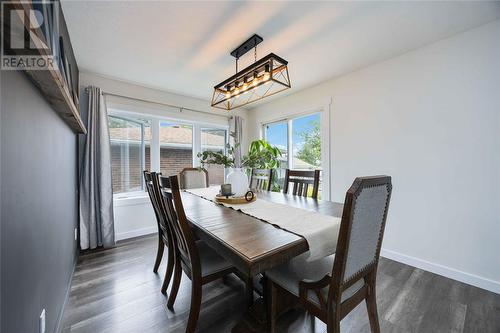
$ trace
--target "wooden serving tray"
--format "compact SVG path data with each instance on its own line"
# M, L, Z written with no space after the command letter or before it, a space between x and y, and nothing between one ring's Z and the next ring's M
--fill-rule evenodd
M246 204L252 202L256 200L256 195L254 194L253 198L251 201L247 201L244 196L242 197L230 197L226 198L225 196L217 196L215 197L215 201L220 203L235 204Z

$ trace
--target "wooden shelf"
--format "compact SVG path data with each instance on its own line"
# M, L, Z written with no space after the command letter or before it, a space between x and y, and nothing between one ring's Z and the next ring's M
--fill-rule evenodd
M54 109L73 130L77 133L86 134L87 130L81 118L79 110L79 105L75 105L66 83L62 76L60 71L56 68L44 70L37 70L23 69L30 79L42 93L47 101L51 104ZM41 56L51 56L51 51L43 48L46 44L45 38L41 30L37 29L35 33L39 40L32 40L37 48L37 54ZM26 15L32 7L29 3L19 1L15 6L19 9L23 9L23 11L17 11L19 16ZM29 29L29 20L25 20L21 18L25 25L24 29ZM17 34L24 34L24 31L16 31ZM10 29L16 29L12 25Z
M79 108L74 103L66 87L65 86L66 84L58 70L25 70L26 73L31 80L41 91L47 101L52 105L54 109L67 123L76 133L86 134L87 132L86 128L80 116Z

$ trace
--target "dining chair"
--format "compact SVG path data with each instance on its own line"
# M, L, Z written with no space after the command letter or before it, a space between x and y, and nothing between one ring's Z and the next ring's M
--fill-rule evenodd
M276 316L276 298L278 290L294 295L309 312L327 324L327 333L339 333L341 320L361 302L365 300L372 332L380 332L376 301L376 277L381 245L383 237L392 188L391 177L387 176L357 177L346 194L336 250L335 254L313 262L294 260L270 270L266 272L266 279L268 324L271 332L274 331Z
M196 328L198 318L201 306L202 292L202 286L217 279L222 278L232 273L234 273L239 276L236 268L219 255L203 241L195 241L195 237L186 217L181 197L177 176L160 177L160 188L167 217L172 227L176 251L175 252L175 268L172 288L167 303L167 307L172 310L179 287L183 270L192 283L190 312L187 325L186 332L194 332Z
M182 189L205 188L209 186L209 180L208 171L203 168L185 168L179 173L180 184L180 188Z
M164 248L167 247L167 265L161 291L164 295L165 294L173 274L174 256L174 244L171 229L165 219L161 199L158 183L158 176L162 174L159 173L144 171L145 184L155 213L158 227L158 238L159 238L157 255L154 270L156 274L163 255Z
M286 169L284 182L283 193L289 193L289 184L293 182L293 187L292 194L295 195L306 197L308 196L309 185L312 185L312 193L311 197L317 200L318 195L320 176L320 170L294 170Z
M158 244L156 257L153 272L157 273L164 253L164 249L166 245L163 240L163 237L159 222L160 216L157 207L154 203L155 200L154 195L149 186L147 186L152 180L151 174L148 170L144 170L143 175L146 186L147 191L153 208L156 220L158 231Z
M272 186L273 173L273 169L252 169L250 177L250 188L253 189L257 189L270 191Z

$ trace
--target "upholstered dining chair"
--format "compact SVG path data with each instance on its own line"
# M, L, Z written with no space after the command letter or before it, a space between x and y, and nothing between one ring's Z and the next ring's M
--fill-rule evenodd
M270 191L272 186L273 173L273 169L252 169L250 177L250 188L253 189L257 189Z
M320 177L320 170L314 170L310 171L306 170L294 170L286 169L284 182L283 193L289 193L290 183L294 183L293 184L292 194L300 196L307 197L308 195L309 186L312 185L312 193L311 197L317 200L318 196Z
M209 180L208 171L203 168L185 168L179 173L180 184L180 188L183 189L204 188L209 186Z
M380 332L376 301L376 277L380 251L392 189L391 177L384 176L356 178L346 195L341 223L335 255L329 256L313 262L302 261L298 262L292 261L288 263L274 268L266 272L267 304L268 320L270 331L274 331L276 312L276 296L279 289L298 297L301 304L312 314L327 324L327 333L340 333L340 321L361 302L365 300L372 332Z
M158 239L159 237L158 250L154 270L156 274L163 255L164 248L167 247L167 265L161 291L164 295L165 294L173 274L174 256L174 244L171 229L165 219L162 204L162 200L158 184L158 175L162 175L159 173L144 171L145 184L155 213L158 227Z
M166 246L165 242L164 242L159 220L161 216L160 216L157 205L155 205L155 199L152 186L148 186L148 184L151 184L152 180L151 172L144 170L143 175L146 186L147 191L154 211L157 224L158 232L158 242L157 253L153 270L154 273L157 273L163 256L165 246Z
M187 325L186 332L194 332L196 328L201 305L202 293L202 285L206 284L229 274L234 273L240 276L236 270L232 265L219 255L203 241L195 241L194 235L192 230L188 223L184 210L177 176L160 177L160 187L167 216L173 231L175 246L175 265L174 278L171 291L167 303L167 307L172 310L181 280L182 270L192 282L190 311Z

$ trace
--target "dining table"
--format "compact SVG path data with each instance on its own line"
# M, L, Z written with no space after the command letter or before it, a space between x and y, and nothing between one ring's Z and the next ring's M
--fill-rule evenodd
M236 209L230 208L185 191L182 194L182 201L187 218L194 230L196 236L204 241L220 255L226 259L248 278L252 278L269 269L287 262L309 250L309 246L305 238L267 222L243 213ZM259 190L253 190L258 200L264 200L340 218L342 216L343 204L339 203L282 193ZM253 297L250 297L249 306L253 301Z

